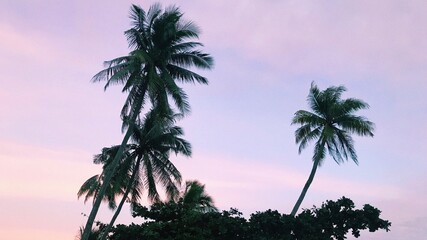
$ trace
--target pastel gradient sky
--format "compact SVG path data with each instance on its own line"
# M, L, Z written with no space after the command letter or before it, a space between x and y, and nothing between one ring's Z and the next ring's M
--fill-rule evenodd
M270 208L289 213L311 169L311 147L298 156L293 133L296 127L289 125L295 111L307 108L306 97L312 80L322 89L332 85L344 85L349 89L344 97L362 98L372 106L361 113L377 124L374 138L355 138L360 165L349 162L338 166L329 157L319 171L301 207L307 208L329 199L335 200L343 195L355 201L357 208L368 202L382 210L382 216L392 222L392 232L362 233L361 239L388 240L423 240L427 234L427 160L426 138L427 134L427 2L414 0L307 1L283 0L248 1L244 0L188 1L162 1L163 5L175 4L202 29L201 40L205 45L204 50L212 54L216 62L214 71L201 72L210 79L209 86L185 86L192 108L192 114L180 123L194 149L193 158L174 158L185 179L197 179L204 183L220 209L238 208L246 214ZM92 164L92 158L102 147L120 143L121 139L119 111L125 99L118 86L103 92L103 85L90 83L91 77L102 69L102 62L129 53L123 32L129 28L128 12L132 2L148 8L152 1L115 1L1 0L0 5L0 217L0 237L7 240L40 239L73 239L86 219L81 213L88 213L91 206L76 198L77 190L86 179L100 172L100 167ZM128 224L132 219L127 207L117 221ZM99 215L100 220L108 220L112 213L103 207Z

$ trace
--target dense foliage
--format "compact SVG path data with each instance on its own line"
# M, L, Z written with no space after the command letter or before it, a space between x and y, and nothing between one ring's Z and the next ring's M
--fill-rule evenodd
M147 219L143 224L119 225L114 228L110 235L110 239L115 240L131 239L136 240L148 239L153 240L197 240L203 239L218 240L265 240L269 239L280 240L314 240L345 239L349 232L356 237L360 237L360 231L366 229L372 232L383 229L389 232L390 222L380 218L381 211L367 204L361 209L356 209L352 200L344 197L336 201L327 201L319 207L314 207L310 209L306 209L296 217L271 210L251 214L248 220L242 217L241 213L236 209L220 212L205 212L195 211L187 207L183 202L157 203L148 208L141 206L136 206L133 210L133 216Z

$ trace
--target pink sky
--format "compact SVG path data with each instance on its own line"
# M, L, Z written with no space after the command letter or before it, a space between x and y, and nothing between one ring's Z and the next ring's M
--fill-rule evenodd
M176 158L175 162L186 179L197 179L206 184L207 189L221 209L236 207L245 213L272 208L286 213L290 211L311 169L311 148L298 155L290 120L296 110L307 108L305 101L311 81L315 81L322 89L332 85L344 85L349 89L345 96L361 98L371 104L371 110L360 112L376 123L375 138L355 138L360 165L349 163L338 166L330 159L320 168L303 204L304 208L344 196L353 199L358 207L368 202L382 210L382 216L393 223L390 233L362 233L362 239L387 240L424 239L427 233L426 176L427 169L425 139L427 132L427 66L427 14L427 3L423 1L287 1L231 1L162 1L163 5L174 4L180 6L186 18L194 21L202 28L201 41L216 60L215 70L202 73L210 79L210 86L184 86L190 98L193 113L181 122L194 151L192 159ZM103 147L121 142L119 113L124 99L119 88L111 88L104 93L102 84L90 84L90 78L101 69L103 61L127 54L127 44L123 32L129 28L128 11L132 2L148 7L152 1L99 1L8 0L0 2L0 165L0 236L5 239L73 239L86 218L80 214L89 212L90 206L77 199L76 192L85 180L100 171L100 167L92 164L92 157ZM113 214L103 207L99 219L106 221ZM129 223L132 219L125 209L118 222Z

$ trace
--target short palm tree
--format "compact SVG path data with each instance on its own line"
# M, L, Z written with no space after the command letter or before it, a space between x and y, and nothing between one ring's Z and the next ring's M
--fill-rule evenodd
M133 27L125 32L129 45L132 50L127 56L117 58L105 63L106 68L93 77L93 82L106 81L105 89L114 84L124 84L123 91L129 94L122 110L122 117L126 133L105 177L85 226L85 231L82 238L87 240L91 228L108 185L119 163L128 141L132 134L134 124L137 120L147 98L153 107L166 112L170 111L169 98L173 101L182 114L189 112L189 106L186 94L177 84L176 82L208 84L206 78L190 70L192 68L211 69L213 65L213 59L207 54L197 49L203 45L199 42L190 40L198 38L199 30L193 23L182 20L183 15L179 9L173 6L163 10L159 4L153 4L146 13L140 6L132 5L130 15Z
M128 185L121 201L114 215L101 238L103 240L114 223L129 193L132 192L132 197L135 193L138 193L138 189L147 189L148 193L148 197L151 202L160 202L160 197L157 188L156 183L160 183L165 188L168 198L172 198L179 193L178 187L181 183L181 175L179 171L170 160L169 156L171 152L187 156L191 156L191 144L182 138L183 130L179 127L174 125L177 116L164 115L155 111L151 111L146 116L143 122L137 125L131 139L131 143L127 145L130 150L130 156L134 160L133 172ZM137 201L131 199L132 204Z
M335 87L330 87L321 92L313 82L307 99L312 112L301 110L297 111L292 120L292 124L299 124L300 126L295 132L296 142L299 146L299 154L307 146L309 142L315 141L313 160L313 166L309 177L291 213L292 216L295 216L305 196L308 189L312 182L318 167L321 166L327 153L339 164L350 158L358 165L358 161L351 134L356 134L360 136L368 136L373 137L374 124L364 117L353 114L358 110L369 108L369 105L361 100L352 98L342 100L341 95L347 89L343 86Z
M170 198L177 196L179 192L178 187L181 183L181 175L179 171L169 159L170 152L187 156L191 156L191 145L185 140L181 138L183 132L181 128L174 125L176 116L160 116L155 111L151 111L146 116L143 122L137 125L131 137L131 143L127 144L123 160L121 161L118 169L113 177L105 198L109 201L109 206L117 206L111 203L118 194L123 196L110 222L106 227L100 239L104 239L116 220L126 200L134 204L138 202L144 189L148 190L148 199L153 202L160 202L160 197L157 188L157 183L159 183L165 188L167 196ZM95 156L95 163L103 163L105 168L110 164L115 152L120 146L112 146L114 147L104 149L100 155ZM90 187L85 186L93 184L92 177L84 184L79 192L79 195L86 193L86 199L96 194L92 189L99 185L97 181Z
M192 210L199 212L210 212L214 211L215 212L219 210L214 206L214 202L212 197L206 193L205 189L205 185L204 185L199 182L195 180L196 181L186 181L185 187L180 196L178 196L178 201L182 201L183 206L187 209Z

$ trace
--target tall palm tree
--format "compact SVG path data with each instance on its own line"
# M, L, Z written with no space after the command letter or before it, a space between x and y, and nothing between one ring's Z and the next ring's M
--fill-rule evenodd
M125 32L131 51L128 55L105 62L106 68L93 77L94 82L107 80L105 89L114 84L124 84L123 92L128 92L128 96L121 113L126 133L118 151L105 175L104 181L97 196L86 224L82 240L87 240L91 228L108 185L118 165L127 143L132 134L134 125L147 98L152 106L166 112L170 111L169 98L173 100L179 111L184 114L190 111L186 93L177 85L176 81L186 83L195 83L208 84L206 78L188 69L191 68L212 69L213 59L207 54L197 49L203 45L199 42L190 40L198 38L199 28L191 22L182 21L183 13L176 7L172 6L163 10L159 4L153 4L146 13L140 6L132 5L130 13L132 28Z
M309 142L315 141L313 160L313 166L309 177L291 213L292 216L295 216L305 196L308 189L312 182L317 169L323 163L327 151L337 164L339 164L350 158L358 165L358 161L351 134L356 134L360 136L368 136L373 137L374 124L362 116L358 116L354 114L357 110L369 108L369 105L362 100L351 98L343 100L340 95L347 89L343 86L335 87L330 87L321 92L313 82L311 86L307 100L312 111L300 110L296 112L292 120L292 124L297 124L301 125L295 132L296 142L299 146L299 154L307 146Z

